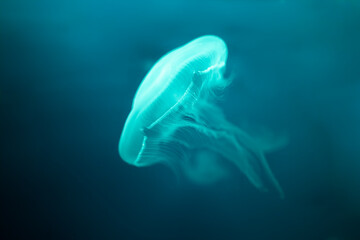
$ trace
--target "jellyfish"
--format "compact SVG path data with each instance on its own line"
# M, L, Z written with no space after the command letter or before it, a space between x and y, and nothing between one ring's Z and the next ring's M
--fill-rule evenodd
M226 161L244 174L247 178L257 189L265 191L274 191L282 196L282 190L272 173L264 156L264 152L257 142L245 132L227 120L217 103L224 90L231 83L230 79L224 77L224 73L228 54L227 46L221 38L211 35L207 35L198 38L166 54L157 61L144 78L136 92L130 113L126 120L119 142L119 152L122 159L129 164L140 167L163 163L178 171L182 171L190 179L196 181L216 180L225 174L219 161Z

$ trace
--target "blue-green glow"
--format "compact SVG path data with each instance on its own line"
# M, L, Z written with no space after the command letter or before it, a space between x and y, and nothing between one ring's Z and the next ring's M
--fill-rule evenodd
M217 36L202 36L170 52L161 58L148 73L137 90L130 113L127 119L120 139L119 150L122 159L128 163L139 167L152 165L158 163L164 163L181 172L190 179L197 182L212 182L227 174L220 162L225 159L229 161L248 177L247 178L260 190L275 190L282 196L282 191L277 181L274 177L265 159L262 148L242 130L227 121L222 111L216 104L217 97L231 81L223 77L228 53L226 43Z

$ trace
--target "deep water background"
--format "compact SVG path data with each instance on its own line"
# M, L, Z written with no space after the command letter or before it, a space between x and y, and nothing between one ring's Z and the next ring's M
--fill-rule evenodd
M204 1L139 1L89 0L35 1L1 0L0 5L0 133L1 239L278 239L360 239L360 5L358 1L343 0L313 1ZM183 181L178 182L169 170L161 166L138 168L127 165L118 155L117 144L135 92L140 82L155 61L168 51L204 34L216 34L225 40L229 47L228 74L237 76L228 89L221 104L229 120L250 131L261 131L258 127L289 135L289 144L281 150L267 155L271 167L287 196L281 200L269 194L260 193L238 172L214 185L199 186Z

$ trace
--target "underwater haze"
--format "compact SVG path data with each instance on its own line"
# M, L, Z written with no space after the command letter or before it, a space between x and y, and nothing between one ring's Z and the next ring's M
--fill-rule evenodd
M74 0L49 1L1 0L0 5L0 154L1 222L0 239L198 239L355 240L360 238L360 3L356 0L207 0L158 0L154 1ZM228 174L218 181L205 184L193 182L175 175L167 167L160 165L139 168L128 164L119 155L118 144L126 120L131 110L136 91L145 76L161 56L203 35L216 35L226 42L228 53L225 76L232 79L218 103L228 121L255 137L270 140L286 137L286 145L266 154L267 162L284 193L284 198L258 191L245 176L231 166L227 166Z

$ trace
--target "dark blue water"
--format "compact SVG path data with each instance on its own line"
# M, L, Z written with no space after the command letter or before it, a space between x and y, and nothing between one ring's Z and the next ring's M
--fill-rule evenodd
M0 105L1 149L0 153L1 219L1 239L320 239L328 240L360 239L360 12L360 4L356 1L345 0L311 1L202 1L134 1L90 0L36 1L4 0L0 3ZM224 39L229 49L228 74L235 74L234 82L228 89L221 104L229 120L247 129L256 131L260 126L289 136L289 144L279 151L267 155L270 166L285 191L285 200L259 192L241 175L237 173L213 185L198 186L186 181L178 181L167 168L160 166L145 168L132 167L121 160L117 151L117 144L135 92L143 77L158 58L167 52L203 34L215 34Z

